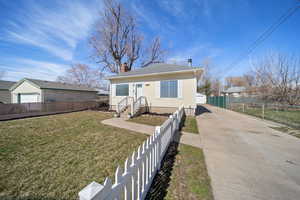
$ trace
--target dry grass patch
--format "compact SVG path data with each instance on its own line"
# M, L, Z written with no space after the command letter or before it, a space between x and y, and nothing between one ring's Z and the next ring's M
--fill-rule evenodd
M145 114L129 119L128 121L154 126L159 126L163 124L168 118L169 117L165 115L149 114ZM192 133L198 134L198 128L196 118L195 116L186 116L182 127L182 131Z
M144 114L130 119L127 121L136 122L134 123L138 123L154 126L159 126L163 124L168 118L168 116L166 115L149 114L148 114Z
M90 111L79 112L27 119L4 122L0 122L0 199L77 199L78 192L85 186L94 180L102 183L107 175L113 178L113 174L118 164L122 164L134 149L146 139L145 135L101 124L102 120L112 117L113 114Z

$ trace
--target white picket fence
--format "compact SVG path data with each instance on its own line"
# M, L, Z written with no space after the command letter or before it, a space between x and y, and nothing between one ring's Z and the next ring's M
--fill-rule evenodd
M169 119L164 122L162 126L157 126L153 135L148 138L143 144L139 146L137 152L133 152L131 158L125 160L124 171L118 166L115 173L115 178L114 185L109 178L106 178L103 185L96 182L93 182L88 185L79 192L79 200L110 200L115 199L136 200L144 200L150 187L153 179L160 168L161 162L167 150L170 143L174 138L174 135L179 128L182 118L184 115L184 108L182 105L176 112L170 115Z

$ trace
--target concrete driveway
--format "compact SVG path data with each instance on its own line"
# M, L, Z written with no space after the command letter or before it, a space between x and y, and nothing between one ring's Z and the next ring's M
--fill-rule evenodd
M300 139L294 137L269 128L271 126L276 126L276 124L258 119L231 111L206 105L205 107L212 112L203 112L197 118L199 130L208 170L212 183L215 200L257 200L296 200L300 199Z

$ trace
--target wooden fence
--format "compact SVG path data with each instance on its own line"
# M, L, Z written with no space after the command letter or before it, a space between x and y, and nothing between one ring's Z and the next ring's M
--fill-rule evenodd
M160 168L162 160L169 146L170 142L174 139L174 135L180 127L181 121L184 115L184 107L182 106L165 121L162 126L157 126L155 132L143 144L139 146L137 152L133 152L131 157L126 159L124 166L124 170L118 166L116 170L114 183L108 178L106 178L103 185L96 182L93 182L88 185L79 192L79 200L101 200L124 199L126 200L145 199L145 198L150 187L153 179Z
M25 114L23 113L43 113L62 112L73 111L89 109L97 107L101 102L50 102L48 103L31 103L11 104L0 104L0 115Z

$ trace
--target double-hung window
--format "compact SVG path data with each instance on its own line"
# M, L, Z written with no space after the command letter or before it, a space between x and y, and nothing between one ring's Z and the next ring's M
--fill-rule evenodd
M116 86L116 96L128 96L129 94L129 85L127 84L119 84L117 85Z
M164 81L161 81L160 84L160 97L163 98L177 98L178 96L178 80L168 80Z

